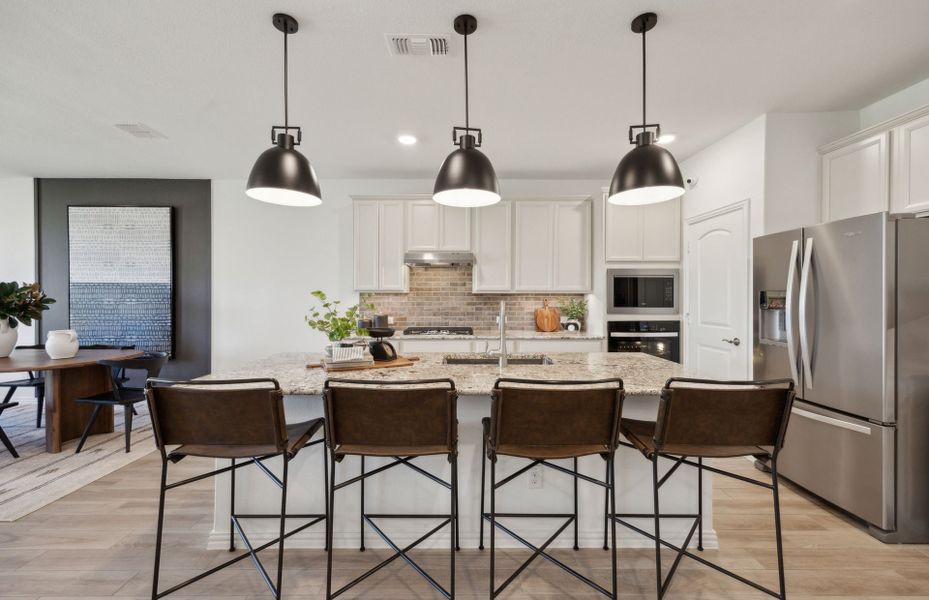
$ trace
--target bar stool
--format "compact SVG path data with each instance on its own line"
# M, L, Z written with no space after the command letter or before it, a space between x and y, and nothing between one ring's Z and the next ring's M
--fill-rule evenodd
M330 379L325 382L323 394L331 469L329 492L330 519L334 519L335 492L399 465L403 465L450 491L449 513L445 514L368 514L362 502L361 514L362 526L367 525L394 551L393 555L337 590L332 589L332 551L328 555L326 589L326 599L330 600L353 587L397 558L401 558L445 598L453 599L455 595L455 552L457 545L458 493L457 452L457 394L453 380L447 379L392 381L361 381L345 379ZM450 532L450 584L447 590L408 555L411 550L447 526ZM401 548L382 530L377 521L387 519L432 519L443 518L439 524L412 543ZM336 484L336 465L346 456L394 458L393 461ZM447 482L412 462L414 457L445 455L451 465L451 481ZM328 546L332 548L332 527L328 531Z
M117 360L99 360L98 364L110 367L110 374L112 382L112 390L92 396L76 399L77 403L94 405L93 411L86 425L74 454L80 453L101 410L105 406L122 406L124 411L124 424L125 452L130 453L130 440L133 417L136 413L134 405L145 400L144 389L125 386L129 378L125 374L127 370L137 370L146 372L146 378L156 378L168 360L168 354L164 352L150 352L141 357Z
M16 390L21 387L26 388L33 388L37 403L36 424L36 428L41 428L44 403L45 389L45 381L41 372L35 372L29 371L26 378L16 380L0 381L0 387L4 387L9 388L3 401L0 406L4 405L8 408L18 404L10 402ZM20 345L15 348L16 350L27 349L31 350L44 349L44 345Z
M611 514L615 511L613 464L619 436L619 426L624 398L623 381L618 378L584 381L561 381L502 378L497 380L493 388L491 417L482 419L484 433L481 484L481 548L483 548L483 519L490 522L490 599L495 598L537 558L542 557L608 598L617 599L616 526L612 525L612 589L608 590L549 554L545 551L570 524L575 524L575 549L577 549L577 482L581 480L604 488L612 507ZM574 485L574 513L542 513L496 512L496 490L537 465L542 465L572 477ZM495 532L497 528L534 552L532 556L516 569L498 588L495 584ZM565 521L541 546L536 546L511 529L496 521L497 517L512 518L556 518ZM606 459L608 476L604 482L577 472L577 458L598 454ZM496 477L496 464L499 455L529 459L530 463L499 481ZM485 462L490 462L490 513L484 513ZM573 470L550 461L556 459L573 459Z
M741 381L721 381L687 378L671 378L661 391L657 422L622 419L620 429L627 441L620 444L640 451L652 464L654 513L623 513L614 515L615 522L655 541L657 596L659 600L664 597L682 558L686 556L767 594L783 600L785 596L785 584L778 486L777 457L782 446L795 394L793 380ZM708 471L771 490L773 495L775 535L779 578L779 592L775 592L687 550L695 531L698 535L698 550L702 550L702 485L703 471ZM659 489L682 464L692 466L698 469L698 510L696 514L661 514L659 508ZM770 459L771 483L762 482L704 464L704 459L740 457L746 456ZM678 547L660 538L660 517L694 520L683 543ZM676 555L666 577L661 576L661 546L674 550ZM633 518L654 518L654 535L627 521ZM671 467L659 478L659 457L672 461Z
M149 378L145 390L150 410L156 444L161 455L162 465L152 596L153 600L166 596L250 556L274 598L281 599L284 539L321 522L328 528L328 503L324 514L286 514L289 464L302 448L323 443L324 439L310 440L325 426L322 418L291 424L286 423L282 392L276 379L262 379L175 381ZM162 592L158 590L166 495L167 491L226 472L230 472L230 552L234 551L236 532L246 548L245 552ZM235 470L253 464L281 489L280 514L243 514L235 512ZM188 455L231 460L231 465L172 483L167 483L168 462L177 463ZM279 537L255 547L244 532L240 519L279 518ZM258 557L258 552L277 545L278 554L275 584ZM281 476L276 475L263 463L278 456L282 459ZM286 517L309 521L289 531L285 531ZM326 478L326 463L324 454L324 485ZM166 446L178 446L170 452Z

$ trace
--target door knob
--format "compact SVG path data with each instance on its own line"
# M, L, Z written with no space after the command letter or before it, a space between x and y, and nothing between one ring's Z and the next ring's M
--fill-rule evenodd
M723 339L721 340L725 342L731 344L735 346L739 346L741 342L739 338L737 337L736 337L732 339Z

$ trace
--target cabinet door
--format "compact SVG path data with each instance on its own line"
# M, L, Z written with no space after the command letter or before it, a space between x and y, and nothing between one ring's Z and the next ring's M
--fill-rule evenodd
M606 200L606 194L604 194L604 240L605 258L606 262L617 261L643 261L642 215L643 207L639 206L622 206L611 204Z
M647 261L680 261L680 244L681 232L680 199L668 201L642 207L642 223L641 232L643 245L642 258Z
M896 213L919 212L929 211L929 114L899 127L892 131L895 151L893 157L894 170L891 184L892 194L892 211Z
M440 236L439 249L453 251L466 251L471 249L471 211L467 208L441 206L440 215Z
M822 158L823 192L821 217L822 223L888 210L889 206L889 132L885 132L826 153Z
M554 288L553 265L554 258L555 206L553 202L532 201L516 202L515 269L515 290L520 291L548 291Z
M359 291L371 291L377 289L378 281L378 253L379 209L377 201L357 200L353 204L353 250L354 290Z
M591 203L587 200L581 201L561 201L554 203L554 228L553 290L561 292L589 291L591 282Z
M512 206L510 202L502 201L495 205L474 209L474 216L476 224L473 234L473 249L475 257L472 279L473 292L504 292L511 291L512 283Z
M404 201L379 201L378 246L378 289L388 291L407 291L407 268L404 264Z
M439 248L440 242L440 205L430 199L407 202L407 233L406 250L435 250Z

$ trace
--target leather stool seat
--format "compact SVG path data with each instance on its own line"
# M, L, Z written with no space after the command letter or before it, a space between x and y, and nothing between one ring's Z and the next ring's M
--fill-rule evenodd
M661 449L661 454L709 458L722 458L746 456L752 455L767 456L771 450L758 446L738 446L724 445L720 446L708 445L697 445L665 444ZM634 447L643 453L646 457L651 458L657 452L654 438L656 427L656 422L628 419L623 418L620 424L620 432Z
M612 451L604 444L577 444L527 445L500 443L496 449L495 454L538 460L575 458L592 455L605 455ZM482 419L485 447L490 447L491 435L491 420L488 416Z
M184 456L193 456L217 458L248 458L276 454L280 452L274 445L231 445L209 444L185 444L175 449L170 453L169 458L175 461ZM322 417L308 421L290 424L286 424L287 441L286 446L287 452L291 458L295 456L299 450L303 448L315 434L323 428L325 421Z

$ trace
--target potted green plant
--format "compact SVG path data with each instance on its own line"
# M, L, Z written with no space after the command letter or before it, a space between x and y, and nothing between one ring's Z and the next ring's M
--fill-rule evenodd
M564 326L566 330L573 331L580 331L583 326L583 321L586 316L588 308L587 302L585 298L570 298L561 302L560 306L562 313L566 319Z
M0 282L0 358L9 356L15 347L18 339L18 327L19 323L29 326L35 320L40 320L43 314L55 300L47 296L38 283L28 284L24 283L20 285L16 282Z
M319 305L314 305L305 319L309 327L325 334L331 343L325 349L327 355L331 356L333 345L344 345L342 341L356 334L364 335L365 331L357 326L362 308L373 308L373 304L361 303L346 308L342 314L340 308L341 300L330 300L323 291L317 290L310 293L317 300Z

